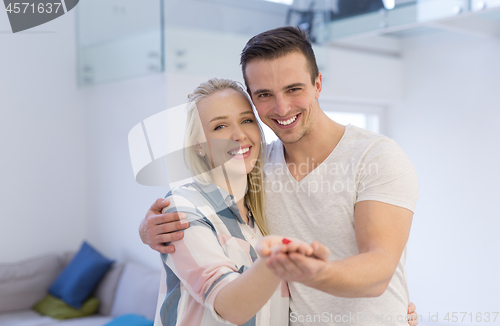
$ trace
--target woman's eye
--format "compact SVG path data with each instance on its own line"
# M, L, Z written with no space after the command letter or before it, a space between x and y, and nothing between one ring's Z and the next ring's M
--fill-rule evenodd
M215 127L214 130L219 130L223 128L224 127L226 126L223 125L219 125Z
M253 123L253 120L251 119L247 119L242 122L244 123Z

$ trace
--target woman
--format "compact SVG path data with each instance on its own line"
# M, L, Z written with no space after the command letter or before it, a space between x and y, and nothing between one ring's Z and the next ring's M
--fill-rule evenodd
M266 145L261 130L254 114L250 100L242 87L236 82L224 79L212 79L200 85L189 98L186 134L185 161L193 175L194 182L172 190L168 195L171 204L165 212L184 212L191 226L185 231L183 240L176 242L176 253L162 256L167 276L168 291L160 310L160 318L163 325L218 325L227 322L239 325L249 322L253 325L288 325L288 289L285 282L281 282L266 266L265 258L257 257L256 248L263 235L269 235L263 214L264 200L262 189L262 160ZM270 249L311 255L313 251L310 246L298 240L289 241L278 236L267 236L261 244L261 251L268 255Z

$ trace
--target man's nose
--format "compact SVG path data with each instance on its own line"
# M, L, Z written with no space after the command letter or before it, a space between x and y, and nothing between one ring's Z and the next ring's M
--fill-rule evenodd
M279 116L284 117L286 116L289 110L289 105L285 98L283 96L279 95L278 95L274 98L276 99L275 102L274 113Z

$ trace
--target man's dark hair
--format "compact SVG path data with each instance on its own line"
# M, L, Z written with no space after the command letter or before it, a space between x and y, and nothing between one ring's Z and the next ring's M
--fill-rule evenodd
M240 63L242 67L243 75L247 90L250 93L248 82L245 70L248 63L254 60L271 60L279 58L294 52L302 53L306 58L311 77L311 81L313 86L319 73L314 53L311 44L308 39L306 34L298 27L286 26L263 32L251 38L247 43L241 54Z

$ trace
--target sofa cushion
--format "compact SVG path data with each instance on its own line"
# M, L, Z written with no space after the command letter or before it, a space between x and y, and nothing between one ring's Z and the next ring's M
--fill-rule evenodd
M117 263L115 262L110 269L105 275L99 284L94 292L94 296L100 300L100 304L99 308L98 313L102 315L110 315L113 304L118 283L122 274L125 265L122 263Z
M140 265L132 263L127 263L121 276L115 296L115 299L111 313L112 316L118 316L128 314L134 314L143 316L154 321L158 297L161 272L149 269Z
M128 315L123 315L114 319L114 320L103 326L153 326L154 322L151 320L147 319L142 316L131 314L126 314Z
M70 306L63 301L51 295L47 295L47 296L37 303L33 309L40 314L61 320L65 319L82 317L89 316L93 314L97 311L99 304L99 300L96 298L90 298L85 301L79 309Z
M92 296L94 296L99 299L100 303L98 311L98 314L106 316L110 315L118 282L120 278L122 272L125 265L124 263L115 262L101 280L97 286ZM75 252L65 252L62 257L63 266L68 265L76 254Z
M76 308L80 308L84 302L94 290L98 283L114 262L104 257L85 241L78 252L53 283L49 289L49 293Z
M21 310L31 309L35 303L47 295L47 289L60 272L62 268L62 264L59 256L55 254L51 254L15 263L6 263L0 264L0 313Z

